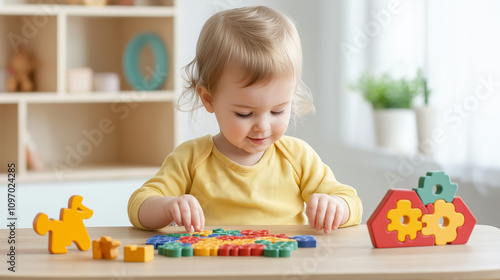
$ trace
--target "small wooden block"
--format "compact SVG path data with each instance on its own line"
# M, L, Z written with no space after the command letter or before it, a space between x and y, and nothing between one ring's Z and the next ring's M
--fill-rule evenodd
M154 258L154 246L152 245L143 245L139 246L137 245L128 245L124 247L124 261L127 262L148 262L153 260Z
M102 236L100 239L94 240L93 239L92 245L93 259L115 259L119 256L118 248L121 244L121 242L117 240L114 240L110 237L106 236Z

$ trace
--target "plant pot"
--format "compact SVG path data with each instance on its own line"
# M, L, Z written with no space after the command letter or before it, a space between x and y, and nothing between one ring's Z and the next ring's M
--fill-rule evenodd
M374 112L375 130L378 147L394 150L399 153L407 153L414 149L416 136L415 129L415 114L413 110L409 109L385 109L381 110L375 110Z
M437 112L436 108L428 106L421 107L415 108L417 129L418 141L419 152L428 155L432 155L434 152L435 143L432 143L432 135L436 127Z

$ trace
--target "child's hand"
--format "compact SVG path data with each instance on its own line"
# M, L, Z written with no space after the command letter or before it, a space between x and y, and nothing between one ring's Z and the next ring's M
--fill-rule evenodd
M191 195L187 194L172 199L165 205L165 209L166 213L172 217L176 223L176 224L181 226L183 225L188 232L201 231L203 230L205 224L205 220L203 211L197 199Z
M324 233L329 233L333 229L337 229L341 225L345 223L349 217L349 209L347 204L344 199L336 196L331 196L324 194L315 193L308 199L306 210L306 214L309 220L310 226L319 230L324 229Z

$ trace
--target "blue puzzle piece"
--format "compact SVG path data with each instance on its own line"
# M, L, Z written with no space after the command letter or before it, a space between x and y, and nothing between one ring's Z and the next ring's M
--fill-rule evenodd
M316 239L314 236L310 235L297 235L289 238L297 240L298 246L300 248L312 248L316 247Z
M180 238L178 237L173 237L162 235L155 235L147 239L146 244L149 245L154 245L154 248L157 249L159 248L157 247L167 243L174 242L180 240Z

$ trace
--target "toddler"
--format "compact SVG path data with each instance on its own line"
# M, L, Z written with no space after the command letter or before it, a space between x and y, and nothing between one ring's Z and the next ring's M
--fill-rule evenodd
M185 227L188 232L201 231L205 225L236 225L307 224L326 233L339 227L360 224L362 205L354 189L337 181L329 167L324 164L312 148L303 141L284 135L291 119L313 109L310 94L301 84L302 52L298 32L289 18L271 8L259 6L233 9L220 12L214 15L205 23L198 40L195 59L185 67L188 83L178 103L188 100L193 111L203 106L209 113L214 113L221 132L214 136L209 135L182 143L167 157L157 174L132 194L128 206L129 218L135 227L146 229L162 228L174 222Z

